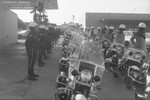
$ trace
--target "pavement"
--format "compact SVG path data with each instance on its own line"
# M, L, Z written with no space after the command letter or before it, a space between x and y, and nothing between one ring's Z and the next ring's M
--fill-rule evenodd
M61 55L61 48L60 44L57 44L49 55L49 60L45 60L46 64L44 67L38 67L36 63L35 68L36 73L40 75L40 76L38 79L38 81L28 81L27 78L27 62L28 58L27 58L25 49L24 44L24 40L19 40L19 42L2 48L0 50L0 99L50 99L54 95L56 88L55 90L55 85L57 73L57 67L58 61ZM51 77L54 76L56 77ZM55 69L55 73L54 71Z

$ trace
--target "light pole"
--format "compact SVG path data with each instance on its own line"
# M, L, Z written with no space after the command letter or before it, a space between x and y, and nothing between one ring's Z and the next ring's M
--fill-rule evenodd
M72 15L72 18L74 24L75 16L76 15Z

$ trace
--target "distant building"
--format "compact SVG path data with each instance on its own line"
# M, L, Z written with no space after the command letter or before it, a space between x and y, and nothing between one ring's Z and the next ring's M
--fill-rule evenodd
M141 14L125 13L95 13L89 12L87 13L86 14L86 27L89 27L94 26L95 28L99 26L102 27L107 26L111 26L111 25L115 27L117 29L119 28L117 27L121 24L125 24L126 26L126 28L127 30L132 29L137 29L139 23L141 22L145 22L147 26L147 27L146 31L150 32L150 14Z

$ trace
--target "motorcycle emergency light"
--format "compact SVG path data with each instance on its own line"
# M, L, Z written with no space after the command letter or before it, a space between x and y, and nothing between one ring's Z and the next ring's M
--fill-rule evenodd
M94 78L95 83L96 82L99 82L101 79L102 78L98 75L97 74Z
M79 74L78 70L75 69L70 73L74 76L78 76Z

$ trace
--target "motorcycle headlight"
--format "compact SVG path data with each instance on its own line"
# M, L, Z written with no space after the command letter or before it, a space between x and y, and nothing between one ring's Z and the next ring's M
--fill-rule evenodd
M142 53L138 52L136 54L135 52L135 56L134 54L135 59L140 59L142 55L140 54Z
M92 73L89 71L85 71L85 70L81 72L81 80L86 82L90 81L92 77Z

